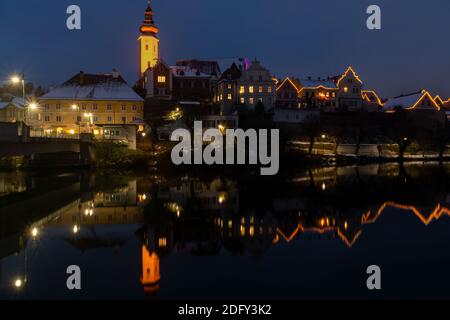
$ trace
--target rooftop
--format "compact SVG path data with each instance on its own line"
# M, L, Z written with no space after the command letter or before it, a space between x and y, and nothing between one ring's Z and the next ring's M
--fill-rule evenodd
M82 71L40 98L40 100L110 100L137 101L141 102L144 101L126 82L120 75L118 72L115 71L111 74L86 74Z

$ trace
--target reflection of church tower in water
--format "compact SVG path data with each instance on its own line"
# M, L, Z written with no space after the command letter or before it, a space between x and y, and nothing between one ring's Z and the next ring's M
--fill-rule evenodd
M158 255L154 252L150 252L144 244L142 244L142 269L141 282L144 288L145 293L147 297L153 298L160 289L159 285L160 277L160 261Z
M145 19L143 23L140 28L140 35L138 39L140 46L140 75L143 76L145 72L148 68L152 67L158 62L159 52L159 40L157 35L160 30L155 26L153 18L153 11L150 5L150 1L148 1L148 5L145 14Z

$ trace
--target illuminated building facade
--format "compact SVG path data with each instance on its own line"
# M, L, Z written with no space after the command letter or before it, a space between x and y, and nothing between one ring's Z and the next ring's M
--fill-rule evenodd
M363 101L362 95L363 85L362 81L352 67L348 67L348 69L337 79L336 84L339 90L339 99L338 103L340 109L344 110L354 110L362 107Z
M296 79L287 77L279 84L276 90L277 94L277 102L276 104L278 108L291 109L296 109L300 108L298 95L299 89L299 84Z
M143 76L146 70L155 66L159 60L159 40L157 35L160 30L155 26L153 18L153 11L149 3L146 9L145 14L145 19L140 29L140 35L138 39L140 46L140 75Z
M419 110L440 111L441 108L432 97L429 92L425 90L422 90L417 92L392 98L387 100L384 104L382 110L385 112L394 112L398 110L407 110L411 111L415 110Z
M338 88L334 82L330 78L326 79L320 79L314 80L310 77L306 79L297 80L298 86L299 92L298 90L299 107L302 109L306 109L317 108L321 110L333 110L337 108L338 104Z
M276 87L275 82L268 69L261 65L259 61L255 59L247 69L243 70L241 76L237 82L238 90L238 103L246 106L253 110L258 102L263 103L265 110L269 110L275 106L276 98ZM227 100L233 100L234 98L228 93L223 98Z
M81 72L43 96L39 100L39 105L42 111L42 128L47 135L71 135L80 133L92 132L97 135L102 135L101 126L106 125L118 125L122 126L129 125L136 125L139 131L143 130L143 110L144 100L133 91L116 70L109 74L87 74Z

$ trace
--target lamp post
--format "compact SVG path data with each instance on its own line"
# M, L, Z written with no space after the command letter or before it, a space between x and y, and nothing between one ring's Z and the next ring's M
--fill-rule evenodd
M20 77L20 75L15 75L11 77L11 80L12 84L16 85L20 83L22 84L22 92L23 104L25 112L24 116L25 124L27 121L27 107L25 101L26 97L25 90L25 77L23 73Z
M71 106L72 110L77 111L78 111L76 118L76 120L75 124L78 123L79 130L78 133L80 136L81 132L81 124L80 107L76 104L74 104Z
M89 128L93 123L93 114L91 113L86 113L85 112L84 117L88 118Z

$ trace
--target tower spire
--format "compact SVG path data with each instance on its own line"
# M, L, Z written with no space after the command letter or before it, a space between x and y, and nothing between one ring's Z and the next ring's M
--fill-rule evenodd
M142 76L148 68L153 67L157 63L159 55L158 48L158 34L159 30L156 26L154 22L153 15L153 11L151 7L151 1L147 0L147 7L145 11L145 18L140 28L140 36L138 40L140 43L141 59L141 63L140 70Z

